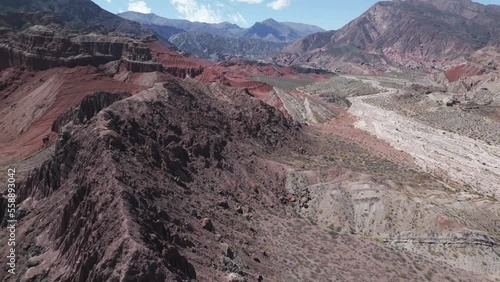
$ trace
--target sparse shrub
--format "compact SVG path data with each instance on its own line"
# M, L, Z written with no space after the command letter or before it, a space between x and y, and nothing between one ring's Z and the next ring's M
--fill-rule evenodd
M432 281L433 276L433 272L432 272L429 270L424 276L428 281Z
M436 251L430 246L428 246L428 251L431 255L435 255L436 253Z
M355 227L351 225L350 227L349 225L350 232L351 234L355 234L356 232L356 231Z
M314 220L315 219L310 216L307 217L307 218L312 225L317 225L317 222Z
M495 198L497 197L493 194L491 195L486 196L493 201L495 202L499 201Z
M333 240L335 240L337 238L338 234L338 233L333 230L331 230L328 232Z

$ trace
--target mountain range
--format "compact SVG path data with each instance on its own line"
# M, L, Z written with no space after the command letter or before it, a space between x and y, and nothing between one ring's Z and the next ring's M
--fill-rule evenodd
M100 8L97 4L87 0L46 0L42 1L34 0L25 0L21 1L11 0L4 0L0 2L1 16L1 20L5 26L13 26L20 27L26 24L34 24L43 23L43 19L47 17L46 12L56 17L59 23L64 23L67 27L75 29L80 29L98 26L102 26L109 29L136 35L146 32L138 23L120 18L109 12Z
M227 61L235 58L239 58L249 60L259 60L273 55L282 50L288 44L274 42L258 39L248 38L228 37L215 34L191 31L175 34L168 39L176 48L190 55L215 61ZM151 29L158 32L159 28L148 26Z
M169 19L158 16L154 14L145 14L128 11L130 12L119 13L118 16L130 20L147 25L168 26L177 28L186 32L190 32L207 33L230 37L260 39L268 41L282 43L293 42L302 37L313 33L325 31L322 28L312 25L298 23L284 22L278 22L272 19L268 19L264 21L256 23L249 28L242 28L237 25L226 22L211 24L213 23L192 22L187 20L177 19Z
M484 5L467 0L396 0L379 2L357 18L338 30L312 34L304 37L285 48L281 54L275 57L275 61L286 65L297 64L323 68L331 70L341 69L345 71L355 65L371 66L386 69L393 67L414 67L418 66L433 67L442 67L455 60L461 60L468 54L489 45L496 46L500 45L500 6L494 5Z
M266 58L280 51L289 43L293 42L306 35L318 32L325 31L317 26L298 23L284 22L280 23L272 19L268 19L262 22L258 22L249 28L242 28L237 25L226 22L213 24L198 22L192 22L185 20L163 18L154 14L144 14L136 12L125 12L118 14L120 17L140 23L158 34L162 37L166 38L181 51L196 57L205 58L218 61L234 58L239 58L255 60Z

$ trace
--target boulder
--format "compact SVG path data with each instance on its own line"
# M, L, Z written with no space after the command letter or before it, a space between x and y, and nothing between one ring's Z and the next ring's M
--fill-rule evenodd
M213 223L212 223L211 219L207 218L205 218L201 220L201 224L202 228L207 230L209 231L213 231L214 229Z

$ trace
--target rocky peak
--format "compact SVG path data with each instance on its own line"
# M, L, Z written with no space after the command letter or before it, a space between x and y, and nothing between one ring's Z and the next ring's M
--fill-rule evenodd
M294 29L290 27L285 24L280 23L272 19L268 19L262 22L257 22L244 33L243 37L250 38L262 38L269 41L280 42L291 42L296 40L301 37Z
M271 18L269 18L261 22L264 24L272 25L276 25L280 23L275 20Z
M135 35L149 33L137 23L123 19L107 11L102 9L96 4L90 0L47 0L43 1L35 0L30 0L16 1L8 0L0 2L0 7L4 15L19 13L36 13L42 11L52 13L61 21L65 23L68 27L79 30L93 26L101 25L109 29Z

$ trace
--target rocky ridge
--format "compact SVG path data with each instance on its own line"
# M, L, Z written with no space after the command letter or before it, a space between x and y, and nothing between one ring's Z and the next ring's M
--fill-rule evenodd
M70 67L91 65L98 66L114 61L122 60L129 70L134 67L134 71L162 71L161 64L153 62L152 54L145 43L155 38L146 38L141 40L124 37L95 34L82 35L78 34L70 34L66 32L59 32L49 27L37 25L26 29L19 33L14 33L2 38L0 49L1 56L0 69L18 66L24 66L34 70L45 70L57 67Z
M289 43L294 41L305 35L325 30L318 27L310 25L295 23L281 23L271 19L256 23L251 28L242 28L236 25L225 22L214 24L187 21L162 18L154 14L143 14L131 11L118 14L121 17L138 22L156 32L160 35L166 38L181 51L190 55L215 61L223 61L235 58L241 58L253 60L266 58L278 52Z
M254 60L261 59L279 52L286 44L282 43L278 43L255 39L234 38L206 33L190 32L184 32L172 36L168 39L180 50L191 56L209 59L213 61L229 61L233 59L242 58L240 59Z
M285 183L289 167L278 156L299 156L306 151L314 152L315 144L297 123L288 120L277 110L253 98L243 91L215 84L204 85L189 79L183 82L171 81L157 85L139 94L113 103L82 124L76 125L70 136L52 158L30 173L19 187L19 249L28 255L19 257L19 274L3 279L85 281L89 280L130 279L153 281L178 280L221 281L232 279L265 281L279 278L295 281L325 277L348 280L362 277L368 273L376 281L395 279L401 275L430 276L439 279L455 277L472 281L477 275L426 258L379 245L371 241L343 234L329 233L294 215L293 208L281 199L286 196ZM82 105L95 105L87 112L92 116L101 106L91 101L98 101L107 94L99 94L88 98ZM284 244L300 249L305 258L289 255ZM329 263L340 252L349 264ZM379 272L389 265L397 265L398 272ZM296 242L315 242L315 246L300 247ZM314 271L303 264L307 261L316 267ZM280 267L289 256L289 267ZM383 262L376 254L386 254Z
M129 35L138 35L150 33L137 23L119 17L105 10L101 9L98 5L91 1L85 0L49 0L45 1L29 0L20 1L10 0L0 2L1 13L0 18L4 18L4 22L11 26L19 28L28 25L39 24L45 21L49 18L55 19L60 23L64 24L66 28L77 30L82 30L90 28L102 27L106 29L128 34Z

